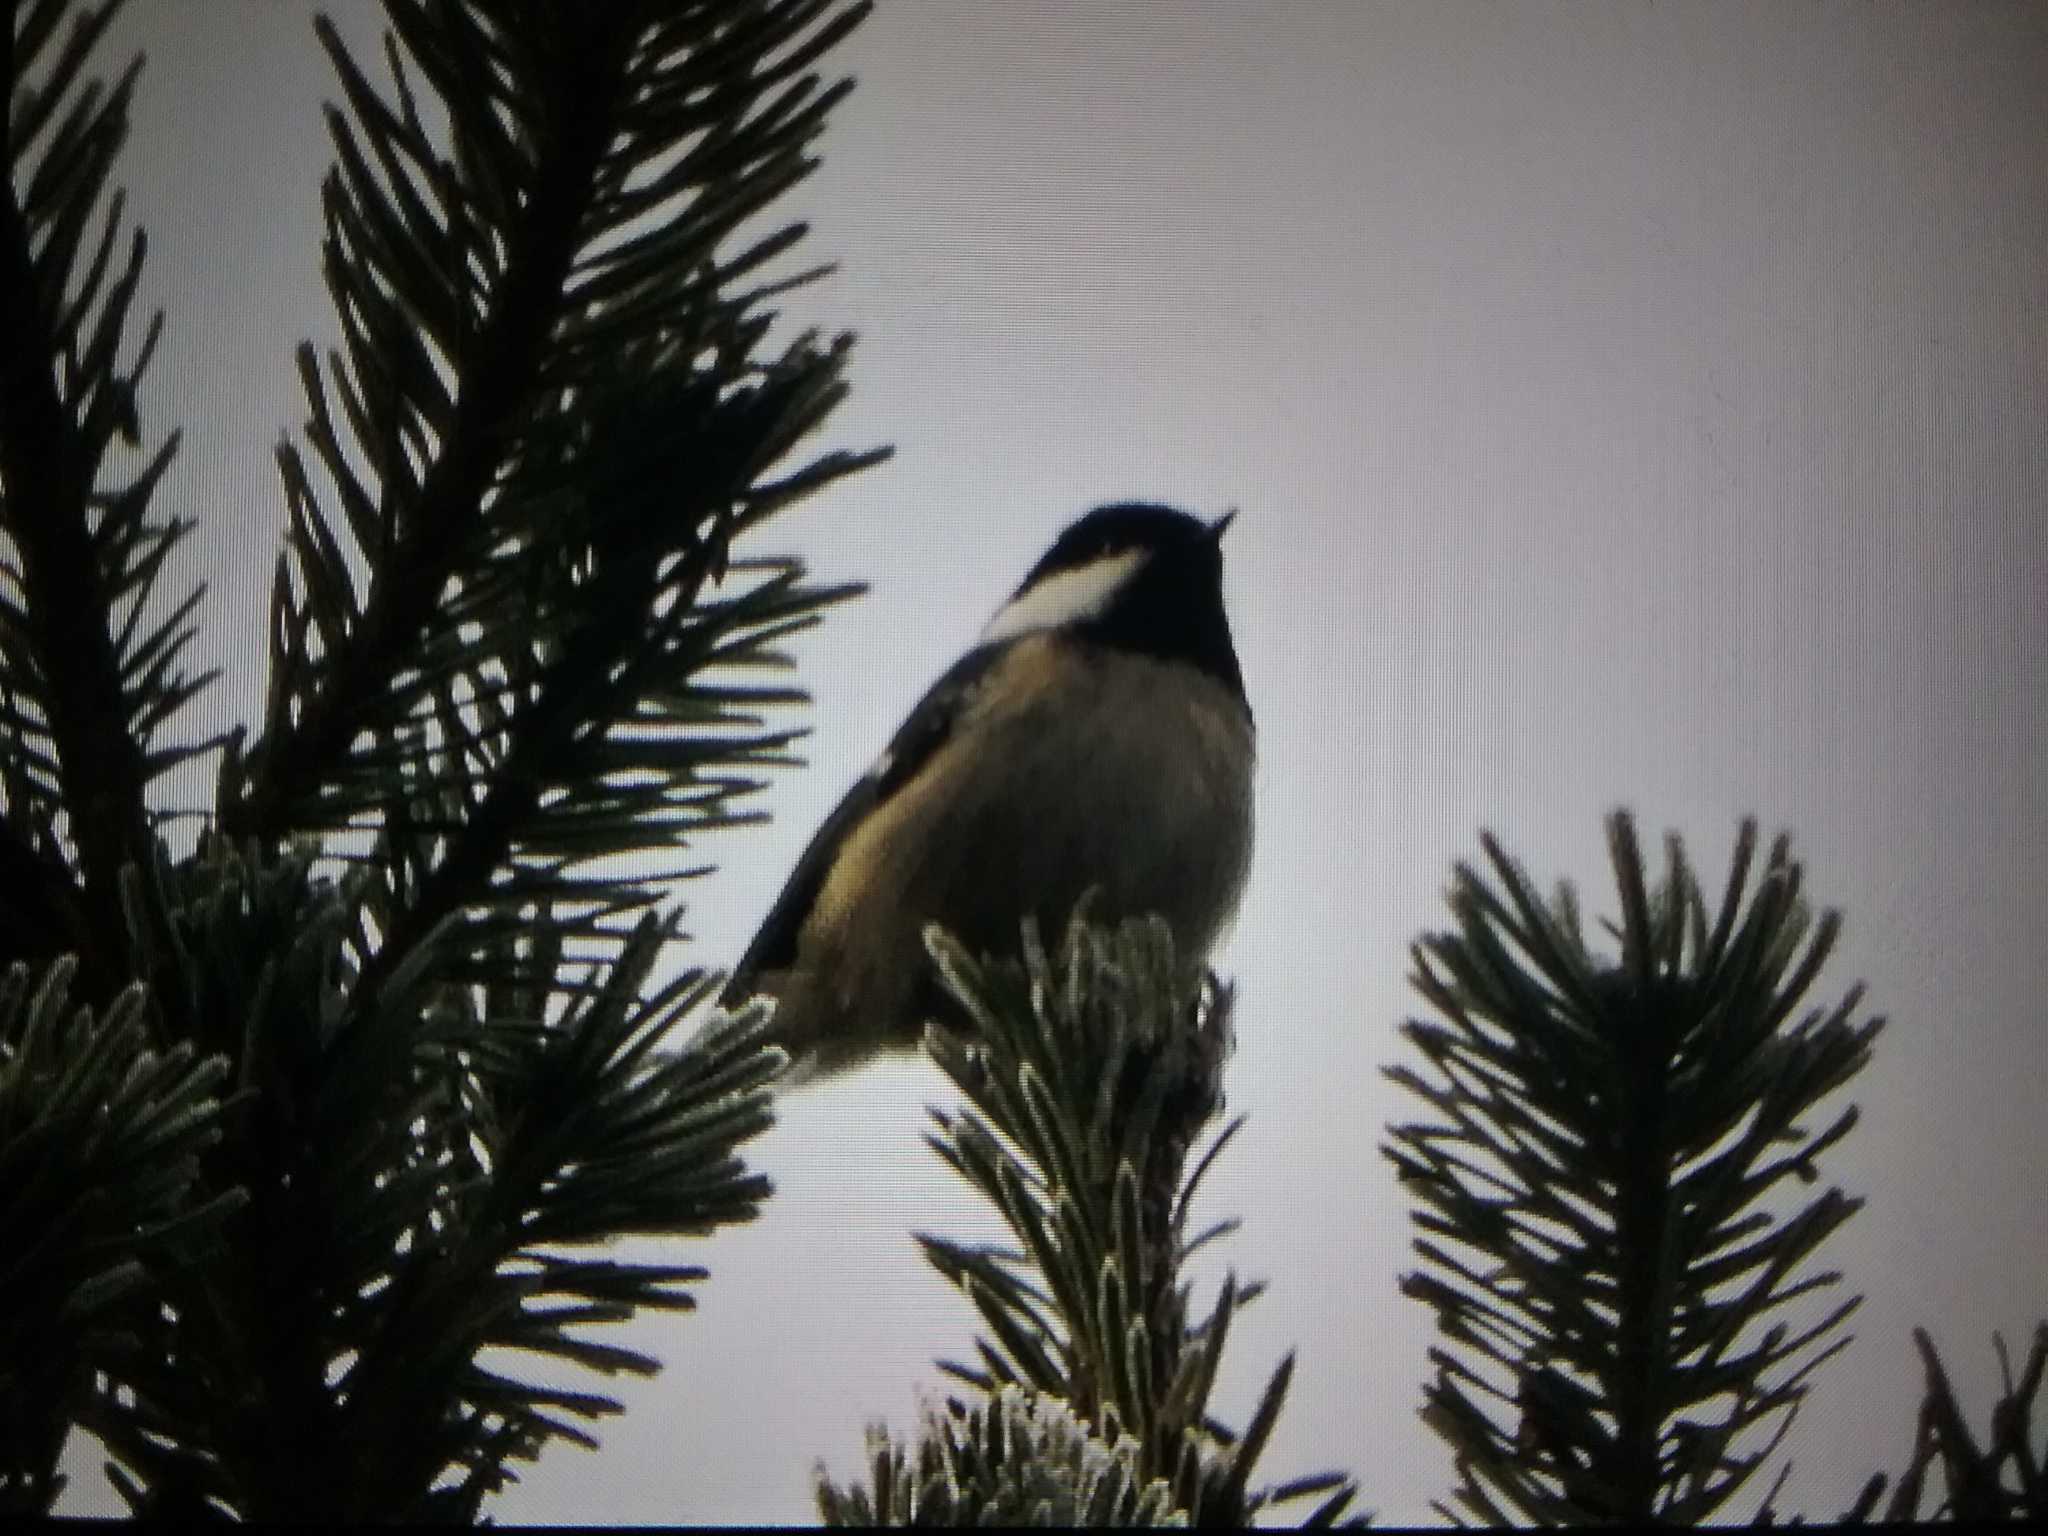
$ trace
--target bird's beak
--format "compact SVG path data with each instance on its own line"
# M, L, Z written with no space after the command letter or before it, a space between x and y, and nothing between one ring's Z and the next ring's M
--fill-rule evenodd
M1209 535L1211 542L1219 542L1223 534L1230 526L1237 515L1237 509L1232 508L1208 526Z

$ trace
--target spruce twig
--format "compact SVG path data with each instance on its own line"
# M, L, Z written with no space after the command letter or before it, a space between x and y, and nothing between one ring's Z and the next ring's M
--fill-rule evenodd
M1990 1414L1988 1438L1981 1446L1971 1431L1929 1333L1915 1328L1912 1338L1922 1360L1925 1384L1908 1466L1892 1486L1882 1517L1891 1522L1966 1521L1976 1523L2011 1521L2039 1525L2048 1520L2048 1440L2035 1441L2035 1415L2048 1374L2048 1322L2038 1324L2025 1362L2016 1378L2004 1338L1993 1336L2001 1367L2002 1391ZM1845 1523L1863 1523L1883 1499L1888 1479L1876 1473L1844 1518ZM1931 1474L1938 1471L1941 1491L1937 1497Z
M178 1249L214 1227L242 1202L235 1193L195 1199L202 1152L219 1141L223 1057L198 1058L187 1044L156 1051L143 986L131 983L102 1013L71 1001L77 962L65 956L36 977L19 962L0 978L0 1229L10 1240L0 1261L0 1514L18 1518L45 1512L64 1485L56 1464L70 1421L90 1397L92 1372L125 1350L118 1302L150 1287Z
M123 340L142 245L118 262L120 198L105 198L137 70L108 87L90 76L113 6L20 0L0 31L8 184L0 204L0 960L75 954L86 1003L115 998L163 1060L207 1061L228 1094L147 1282L120 1293L92 1351L65 1350L50 1413L75 1416L115 1454L115 1482L147 1514L337 1521L472 1517L517 1461L616 1407L603 1393L545 1386L508 1362L542 1357L605 1375L654 1365L591 1334L642 1307L688 1307L700 1265L618 1263L599 1249L626 1233L696 1235L751 1217L767 1187L738 1157L769 1116L758 1018L719 1021L703 973L668 974L679 918L664 898L795 741L784 641L855 589L811 584L797 561L750 552L763 521L882 454L794 455L844 396L850 337L775 336L778 296L819 273L779 269L804 227L761 220L815 165L816 138L849 87L815 66L868 12L866 0L735 0L730 4L391 1L377 80L317 21L336 79L323 263L343 342L325 361L301 349L308 422L278 453L288 522L270 609L268 689L260 721L220 743L158 744L202 684L177 670L199 596L162 604L157 580L185 525L147 511L170 443L121 474L109 445L140 438L135 390L157 333ZM149 791L166 769L222 743L213 825L183 857L158 842ZM38 1280L19 1335L58 1340L65 1287ZM0 1253L42 1217L3 1207Z
M148 243L139 228L123 233L124 196L109 186L128 131L128 109L142 61L134 58L110 84L91 69L121 0L98 4L15 3L0 28L0 93L9 106L0 136L0 582L0 964L81 955L77 981L86 998L104 1006L133 976L122 870L155 857L150 791L166 774L219 742L162 740L214 675L181 670L203 589L193 588L167 607L159 600L168 563L193 523L157 514L153 499L179 444L176 431L145 452L136 395L162 332L163 314L152 314L134 336L130 322Z
M1460 926L1415 946L1415 984L1439 1016L1403 1029L1434 1070L1387 1069L1438 1116L1394 1127L1386 1152L1418 1201L1416 1250L1425 1262L1402 1287L1435 1310L1442 1336L1424 1416L1455 1450L1463 1510L1485 1522L1702 1521L1714 1516L1778 1446L1817 1367L1849 1342L1841 1327L1859 1298L1836 1301L1815 1316L1802 1302L1839 1279L1808 1264L1813 1253L1861 1204L1835 1188L1788 1209L1781 1192L1818 1179L1818 1159L1856 1124L1853 1105L1814 1127L1807 1118L1864 1066L1881 1020L1856 1021L1860 987L1831 1009L1797 1013L1839 930L1830 912L1810 932L1798 867L1779 838L1753 891L1746 884L1757 832L1745 822L1719 907L1708 907L1674 837L1663 881L1649 886L1628 816L1608 822L1621 910L1617 958L1590 954L1569 887L1547 904L1491 836L1483 840L1497 885L1461 864L1451 899Z
M1157 919L1095 929L1077 914L1055 958L1026 923L1023 962L974 959L936 928L926 936L962 1026L931 1025L926 1047L968 1101L958 1112L935 1111L931 1147L1004 1217L1015 1245L967 1245L936 1235L919 1236L929 1261L975 1305L989 1334L977 1342L978 1367L942 1361L943 1369L981 1395L982 1408L956 1399L930 1417L915 1452L876 1439L870 1488L843 1491L821 1477L819 1507L827 1519L930 1523L1015 1515L1047 1472L1018 1473L1016 1415L1067 1415L1091 1437L1091 1482L1116 1520L1159 1517L1161 1496L1186 1521L1239 1526L1270 1505L1319 1497L1311 1522L1334 1523L1355 1496L1349 1479L1331 1473L1277 1487L1251 1483L1291 1379L1292 1356L1278 1366L1241 1434L1214 1419L1209 1400L1233 1316L1257 1291L1228 1276L1207 1315L1194 1315L1186 1278L1191 1194L1209 1158L1193 1156L1222 1108L1221 1072L1229 1044L1230 992L1175 958L1170 931ZM1050 1502L1031 1507L1066 1514L1081 1505Z

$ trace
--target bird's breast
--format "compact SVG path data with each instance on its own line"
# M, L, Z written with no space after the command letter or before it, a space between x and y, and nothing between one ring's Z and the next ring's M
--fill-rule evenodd
M1200 673L1129 653L1087 648L1035 636L1016 643L979 690L944 745L849 838L820 892L806 939L809 963L832 974L847 1005L895 992L880 970L922 970L921 932L925 922L939 921L972 949L1015 954L1021 917L1035 913L1053 941L1082 892L1099 887L1098 919L1161 912L1185 953L1204 955L1237 906L1251 852L1253 735L1250 719L1234 693Z
M986 807L990 823L1008 823L1023 891L1062 907L1089 884L1101 885L1110 917L1155 910L1165 913L1184 947L1205 950L1235 905L1251 852L1253 731L1243 705L1227 688L1193 669L1126 652L1045 643L1021 649L1017 664L1032 686L990 691L989 714L982 724L985 748L1008 763L1010 808ZM1059 922L1064 913L1040 911L1042 919Z

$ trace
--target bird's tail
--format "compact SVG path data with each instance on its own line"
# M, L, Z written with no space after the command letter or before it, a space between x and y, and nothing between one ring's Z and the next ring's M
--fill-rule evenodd
M885 1053L914 1052L922 1047L925 1020L934 1014L936 999L920 989L888 1016L900 1022L882 1030L857 1010L850 1010L805 972L784 969L758 977L735 976L721 995L721 1005L731 1010L751 1001L764 1001L775 1009L762 1040L786 1051L791 1062L776 1085L783 1088L802 1086L852 1070Z
M772 1085L778 1092L804 1086L839 1069L823 1065L829 1053L821 1049L819 1033L811 1019L816 1010L807 1010L770 988L760 987L756 978L735 976L722 991L718 1004L731 1013L751 1004L771 1010L764 1030L758 1036L759 1044L777 1046L788 1058L788 1064Z

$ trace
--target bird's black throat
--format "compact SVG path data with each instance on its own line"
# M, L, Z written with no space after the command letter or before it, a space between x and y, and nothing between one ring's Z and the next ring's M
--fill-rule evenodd
M1078 638L1110 648L1193 666L1230 689L1249 717L1250 709L1222 598L1220 553L1213 541L1203 539L1155 552L1103 613L1077 626Z

